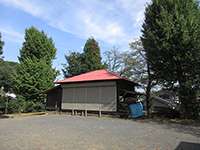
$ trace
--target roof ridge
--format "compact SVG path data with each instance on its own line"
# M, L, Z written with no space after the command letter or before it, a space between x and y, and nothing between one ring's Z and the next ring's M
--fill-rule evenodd
M78 75L75 75L64 79L67 79L81 75L87 74L92 72L96 72L102 70L108 71L105 69L100 69L98 70L93 70L88 72L82 73Z
M86 74L93 72L95 72L99 71L104 70L108 72L108 70L106 69L100 69L98 70L93 70L88 72L82 73L78 75L76 75L69 77L65 77L64 79L55 81L55 82L62 81L67 80L65 79L70 79L74 77L75 77Z
M98 69L100 70L95 70L84 73L70 77L62 79L64 80L59 80L55 81L55 83L59 83L80 82L93 81L97 80L95 81L108 80L125 80L133 82L134 81L129 80L129 79L119 75L118 73L113 72L106 69Z

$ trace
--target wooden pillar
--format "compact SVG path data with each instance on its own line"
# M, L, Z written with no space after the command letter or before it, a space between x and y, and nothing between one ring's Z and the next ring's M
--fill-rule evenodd
M72 115L74 115L74 109L72 109Z
M85 117L87 117L87 110L85 110Z
M77 115L77 111L75 109L75 115Z
M99 111L99 117L101 117L101 108Z
M101 104L99 104L99 117L101 117Z
M81 111L81 116L84 116L84 111Z

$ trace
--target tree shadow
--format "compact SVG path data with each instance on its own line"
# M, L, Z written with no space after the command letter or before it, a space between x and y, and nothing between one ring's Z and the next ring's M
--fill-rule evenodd
M200 126L190 125L175 124L170 123L172 124L167 124L163 126L169 129L172 129L178 132L189 134L194 135L192 136L200 137Z
M187 142L181 141L183 142L178 143L180 144L174 149L177 150L200 150L200 144L199 143L195 143Z
M193 123L195 122L189 122L185 123L181 122L172 122L168 120L162 119L142 119L137 121L147 123L153 123L157 124L162 125L163 128L173 130L177 132L185 133L186 134L190 134L197 137L200 137L200 126L199 122Z
M0 112L0 119L5 119L10 117L6 115L5 114Z

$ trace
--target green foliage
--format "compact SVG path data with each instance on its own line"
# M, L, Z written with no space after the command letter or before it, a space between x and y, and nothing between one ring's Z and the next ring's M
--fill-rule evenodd
M0 61L0 87L4 87L4 91L8 92L8 91L12 92L13 90L13 81L12 76L15 72L16 74L16 70L18 63L14 62L6 61Z
M24 41L22 49L20 51L20 55L19 59L21 63L22 62L26 59L28 58L33 59L41 59L46 60L47 63L50 64L52 63L52 61L55 57L56 53L56 49L52 39L47 36L43 31L40 32L39 30L34 27L32 27L27 29L26 28L25 35L25 41Z
M4 43L1 39L1 32L0 35L0 62L2 58L1 56L3 53L3 49Z
M159 81L164 85L173 87L174 83L178 84L179 94L179 98L182 103L182 112L185 117L195 116L191 113L195 110L189 106L191 103L195 105L195 94L197 89L199 89L200 83L199 77L200 73L200 18L200 10L197 1L193 0L152 0L152 3L148 5L146 9L145 16L145 20L142 30L143 34L141 38L146 54L147 59L150 63L150 69L153 70L154 74Z
M10 99L8 102L8 113L20 113L35 112L44 111L45 109L45 108L44 104L42 104L38 102L34 103L36 102L30 101L26 101L24 97L22 96L17 96L17 98L15 99Z
M26 102L24 98L22 96L18 96L20 97L17 97L17 99L12 99L8 101L8 113L17 113L24 112L24 106Z
M46 64L45 60L43 60L37 61L39 60L25 59L27 60L23 60L17 68L17 74L14 75L15 86L15 90L17 93L17 94L21 95L26 98L27 101L38 102L44 103L45 95L43 92L48 89L52 87L53 87L54 83L53 82L56 76L54 68L53 70L50 65Z
M45 110L45 105L43 104L38 102L26 101L24 104L23 108L23 112L40 112Z
M67 62L68 63L64 65L64 69L62 70L65 77L67 77L81 74L86 72L100 69L105 68L105 64L104 66L101 62L100 49L97 42L93 38L89 38L86 42L85 46L84 47L84 51L82 54L80 53L73 52L68 55L65 56Z
M81 74L83 71L82 66L83 62L83 58L82 54L81 54L77 52L74 52L70 53L71 54L65 56L66 61L67 59L67 65L68 63L67 67L65 64L64 66L65 68L63 70L64 76L67 77L68 77Z
M56 53L56 49L54 45L53 40L46 35L43 31L40 32L39 30L34 27L25 30L25 41L24 41L22 49L20 51L20 55L19 59L20 63L17 68L15 75L13 75L14 84L15 86L15 90L16 94L23 96L26 102L24 103L23 107L23 112L29 112L41 109L43 109L43 105L45 101L46 96L44 93L44 91L54 86L53 80L54 81L58 73L55 69L52 68L52 62L55 57ZM13 101L13 106L15 109L15 101Z
M83 56L84 57L83 72L87 72L89 71L96 70L104 68L104 67L101 62L100 49L98 44L95 40L94 38L89 38L86 42L86 43L83 50L84 51Z

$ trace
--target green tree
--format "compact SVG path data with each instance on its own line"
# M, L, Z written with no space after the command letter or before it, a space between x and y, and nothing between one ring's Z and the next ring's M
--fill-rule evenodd
M83 54L83 72L86 72L100 69L104 68L104 65L102 65L101 60L100 52L100 48L98 44L94 38L90 38L86 41L83 51L84 51Z
M22 95L26 100L30 101L39 102L43 102L45 98L45 94L43 92L49 88L53 87L53 82L55 79L58 72L52 67L52 62L55 57L56 53L56 49L54 45L53 40L46 35L43 31L39 32L36 28L32 27L28 29L26 29L25 36L25 40L23 44L22 48L20 51L20 55L19 59L20 63L17 69L17 74L13 77L15 82L15 87L17 94Z
M1 62L3 51L4 42L1 40L1 32L0 34L0 60Z
M196 93L199 89L200 77L199 79L200 71L200 16L200 11L199 6L197 1L193 0L153 0L147 7L145 13L145 20L143 26L141 39L144 47L147 59L151 60L149 66L154 73L156 77L163 85L172 87L178 84L179 99L181 102L181 113L183 117L191 118L192 117L197 117Z
M103 63L102 65L100 53L100 49L97 42L93 38L89 38L86 42L85 47L84 45L83 53L81 53L73 52L68 55L65 56L65 58L67 62L68 63L64 64L64 68L62 70L65 77L68 77L76 75L90 71L101 69L106 67Z
M4 44L4 43L1 39L1 32L0 35L0 88L3 87L5 93L6 92L10 91L11 92L13 88L11 87L13 87L13 83L12 76L13 74L16 70L17 63L15 62L8 61L4 61L2 56L3 52L3 49L2 51Z
M0 87L4 87L5 92L9 92L8 91L12 92L13 90L13 79L12 77L14 73L15 75L16 71L16 70L18 63L9 61L0 61Z
M44 91L48 89L49 88L53 87L54 83L53 82L56 76L55 74L55 70L51 68L51 66L47 64L45 60L41 60L39 61L35 59L31 59L27 58L17 67L17 72L14 76L15 89L17 93L18 94L24 97L27 101L40 102L44 102L45 96Z
M82 67L83 62L83 58L82 54L81 54L77 52L73 52L68 55L65 55L65 58L67 62L68 63L64 65L64 69L62 69L63 73L65 77L68 77L81 74L83 72Z
M34 27L29 27L31 28L26 29L25 34L25 41L24 41L22 49L20 51L20 55L19 59L21 63L25 58L36 59L41 59L46 60L47 63L50 64L52 63L52 61L55 57L56 53L56 49L53 41L51 37L50 39L43 31L40 31Z

